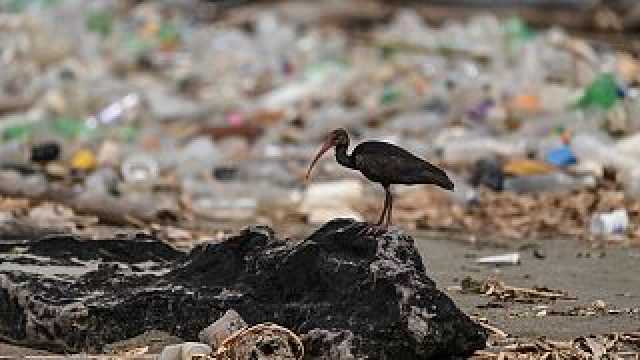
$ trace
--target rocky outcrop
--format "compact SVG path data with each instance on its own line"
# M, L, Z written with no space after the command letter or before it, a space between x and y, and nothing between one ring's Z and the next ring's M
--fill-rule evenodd
M343 359L354 358L387 359L417 359L469 354L485 345L486 335L482 328L473 322L426 276L424 266L411 238L399 231L391 231L379 237L359 236L363 224L347 220L333 220L305 240L295 243L278 240L269 228L253 227L221 243L212 243L199 246L186 256L152 239L95 241L50 237L20 248L21 253L9 245L2 247L0 271L0 333L4 336L55 350L80 351L100 351L105 344L135 336L149 329L165 330L186 340L197 340L199 332L220 317L229 309L235 309L248 324L272 322L289 328L304 337L307 358Z

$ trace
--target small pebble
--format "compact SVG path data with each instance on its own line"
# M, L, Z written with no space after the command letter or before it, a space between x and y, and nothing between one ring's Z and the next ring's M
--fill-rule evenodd
M600 300L596 300L593 304L594 307L598 309L605 309L607 306L606 302L603 302L605 301L598 299Z
M58 162L51 162L47 164L46 163L45 170L46 174L51 177L56 178L65 178L68 174L68 170L65 166Z
M537 259L545 259L546 257L546 255L542 250L538 249L534 249L533 254L533 256Z

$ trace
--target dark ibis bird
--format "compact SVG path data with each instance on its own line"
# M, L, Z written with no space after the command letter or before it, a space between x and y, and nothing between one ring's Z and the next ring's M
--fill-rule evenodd
M454 190L454 185L445 172L441 169L397 146L386 142L374 141L362 142L355 147L351 154L347 153L350 141L348 133L343 129L337 129L330 132L325 142L310 165L306 177L308 179L315 164L329 148L335 147L335 156L338 163L348 168L360 171L368 180L382 184L385 192L385 199L383 209L377 224L369 227L368 231L378 232L386 230L390 224L393 205L392 193L390 187L393 184L413 185L418 184L433 184L448 190Z

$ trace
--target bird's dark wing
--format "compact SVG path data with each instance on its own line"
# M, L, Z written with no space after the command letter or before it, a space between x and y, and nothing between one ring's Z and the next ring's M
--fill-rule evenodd
M444 171L401 148L390 143L373 141L369 141L360 144L355 148L352 154L357 168L370 180L384 184L434 184L449 190L453 189L453 184Z

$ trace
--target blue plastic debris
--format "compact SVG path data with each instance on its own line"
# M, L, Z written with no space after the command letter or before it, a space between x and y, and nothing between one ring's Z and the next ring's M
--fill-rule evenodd
M564 167L575 164L577 162L577 158L569 146L564 146L557 148L550 151L546 154L546 162L559 167Z

